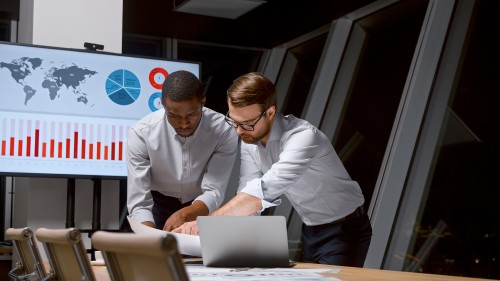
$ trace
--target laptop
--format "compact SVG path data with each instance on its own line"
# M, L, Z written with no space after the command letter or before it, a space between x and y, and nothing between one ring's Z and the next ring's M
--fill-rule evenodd
M208 267L290 267L286 219L282 216L199 216L197 219L203 264Z

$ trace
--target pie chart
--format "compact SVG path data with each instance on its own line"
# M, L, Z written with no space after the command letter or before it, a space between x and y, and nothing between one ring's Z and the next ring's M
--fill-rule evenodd
M161 102L161 92L154 92L150 97L148 101L148 104L151 111L153 112L159 109L163 108L163 106Z
M149 75L149 80L152 86L157 89L161 90L162 88L163 83L165 79L169 74L168 73L165 69L158 67L152 70Z
M139 80L135 74L128 70L123 69L119 69L112 72L108 77L106 81L106 92L109 98L115 103L119 105L127 105L131 104L136 101L139 97L140 93L140 84Z

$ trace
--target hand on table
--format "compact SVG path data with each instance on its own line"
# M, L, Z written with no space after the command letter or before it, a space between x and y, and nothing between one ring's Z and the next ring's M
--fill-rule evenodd
M197 221L190 221L192 222L187 222L176 228L172 230L172 232L179 233L194 235L199 235Z

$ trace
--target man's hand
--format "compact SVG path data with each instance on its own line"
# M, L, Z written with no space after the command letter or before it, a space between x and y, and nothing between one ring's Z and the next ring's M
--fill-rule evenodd
M156 228L156 226L154 222L149 221L145 221L143 222L142 223L142 224L147 226L149 227Z
M172 230L172 232L179 233L194 235L199 235L198 232L198 228L197 221L190 221L192 222L187 222L182 225L179 227Z
M163 226L163 230L167 231L171 231L174 229L179 227L185 223L196 220L196 217L202 215L200 216L208 215L209 211L207 206L201 201L195 200L191 205L181 209L176 212L169 217Z
M168 218L163 227L163 230L166 231L172 231L172 229L179 227L187 221L187 217L183 209L180 210L174 213Z

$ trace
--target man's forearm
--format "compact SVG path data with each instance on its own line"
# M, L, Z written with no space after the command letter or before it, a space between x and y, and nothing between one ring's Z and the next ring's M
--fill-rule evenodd
M203 216L208 215L209 211L209 210L205 203L201 201L194 201L191 205L182 209L182 212L184 212L185 218L184 216L185 221L191 221L196 220L197 215L198 216Z
M178 227L187 222L196 220L196 216L201 216L208 215L209 211L208 207L206 206L204 202L196 200L189 206L183 208L174 213L168 218L163 227L163 230L170 231Z
M243 192L240 192L223 206L212 213L212 215L217 216L244 216L253 215L262 209L261 199Z
M142 222L142 224L153 228L156 228L156 226L154 222L149 221L146 221Z

